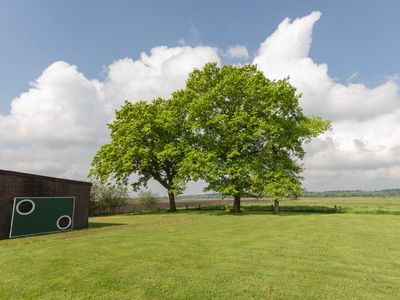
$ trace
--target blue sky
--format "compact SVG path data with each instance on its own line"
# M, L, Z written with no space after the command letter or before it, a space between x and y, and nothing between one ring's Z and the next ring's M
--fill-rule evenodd
M365 84L373 86L384 81L386 77L400 71L400 41L396 36L396 28L400 28L400 1L178 1L65 1L1 0L0 5L0 80L0 113L8 113L10 101L28 88L28 83L38 77L44 69L54 61L63 60L78 66L80 71L90 78L102 76L103 66L110 64L114 60L125 57L135 57L157 45L175 46L182 37L190 46L203 44L224 48L230 45L239 44L245 45L251 53L256 51L259 45L276 27L286 17L295 18L308 14L315 9L321 11L323 16L314 29L311 57L317 62L328 63L330 75L343 82L356 71Z
M101 145L108 141L107 122L111 121L123 100L149 100L159 97L168 98L174 90L182 88L189 73L210 61L225 63L256 63L259 69L271 80L287 77L302 95L300 102L306 114L319 116L332 121L332 130L314 139L305 146L306 154L304 161L304 187L310 190L371 189L400 187L400 41L398 37L400 1L133 1L68 1L0 0L0 168L32 173L76 179L86 179L92 158ZM190 182L187 194L201 193L202 184ZM151 183L151 189L163 193L161 187Z

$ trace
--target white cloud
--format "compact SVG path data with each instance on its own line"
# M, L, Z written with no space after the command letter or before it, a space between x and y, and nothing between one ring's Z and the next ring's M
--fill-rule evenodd
M115 61L106 68L106 78L104 82L87 79L76 67L65 62L56 62L51 65L32 83L29 91L23 93L12 101L10 114L0 117L0 168L80 179L86 178L91 159L99 146L108 139L106 123L113 118L114 111L126 99L133 100L148 100L158 97L167 97L175 90L183 87L188 74L195 68L201 67L209 61L220 61L216 49L209 47L154 47L149 54L142 53L139 60L126 58Z
M11 102L11 111L9 115L0 118L0 133L1 139L0 144L15 143L22 145L43 145L47 147L63 147L67 145L86 145L95 143L100 136L104 135L104 131L97 129L105 126L103 121L107 120L100 101L101 92L103 84L96 80L87 80L83 74L79 73L76 67L63 62L55 62L45 70L39 78L31 84L29 91L22 94Z
M328 66L324 64L317 64L308 56L312 40L312 33L314 24L321 16L321 12L313 12L310 15L291 21L287 17L278 27L276 31L261 44L258 53L253 62L270 78L279 79L289 76L291 82L303 95L301 103L307 113L313 114L336 120L349 118L364 119L390 112L399 107L399 87L394 80L389 80L383 84L371 89L362 84L354 84L344 85L337 82L328 75Z
M246 47L242 45L234 45L236 46L231 46L227 49L226 54L229 58L247 59L250 56Z
M183 87L188 75L194 68L198 68L211 61L220 61L219 57L215 48L201 46L192 48L187 46L170 48L164 46L152 48L150 54L142 53L139 60L135 60L128 58L117 60L107 67L107 77L104 83L104 96L106 100L106 104L111 111L120 105L122 101L126 99L133 100L150 100L156 97L168 97L175 90Z
M398 126L400 119L400 88L395 77L389 79L378 87L370 88L361 83L341 84L329 76L327 64L316 64L309 56L312 39L313 26L321 16L321 12L313 12L307 16L293 20L285 19L278 27L276 31L261 44L258 53L253 62L270 78L278 79L290 76L290 81L302 95L301 104L307 114L322 116L333 121L333 130L306 146L307 152L305 163L305 186L311 189L325 190L323 189L359 188L368 189L398 186L400 174L400 130Z

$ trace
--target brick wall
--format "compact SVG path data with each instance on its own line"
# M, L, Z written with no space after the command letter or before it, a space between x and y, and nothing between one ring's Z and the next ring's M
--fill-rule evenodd
M71 196L75 197L75 202L74 229L83 228L88 226L89 203L91 183L36 175L9 171L0 170L0 238L8 237L12 213L14 197L56 197Z

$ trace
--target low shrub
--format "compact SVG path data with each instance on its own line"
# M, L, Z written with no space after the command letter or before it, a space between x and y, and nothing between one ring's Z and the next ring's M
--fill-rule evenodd
M147 210L151 211L155 211L159 209L159 205L160 201L159 195L150 191L139 191L138 196L139 203L142 204L144 209Z
M90 198L90 207L89 209L90 215L112 214L117 212L119 208L125 206L128 195L128 191L126 186L116 185L102 184L98 182L94 182L92 186Z

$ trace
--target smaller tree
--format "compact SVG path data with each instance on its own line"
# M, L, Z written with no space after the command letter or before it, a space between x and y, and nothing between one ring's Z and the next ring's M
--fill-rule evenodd
M117 111L114 121L108 125L111 130L111 142L102 146L93 159L90 175L96 176L103 182L111 178L120 183L127 184L130 178L135 178L132 184L133 190L137 191L143 187L147 187L148 180L153 179L161 184L167 190L171 212L176 212L175 195L183 191L188 177L179 171L180 164L184 158L186 146L185 137L185 108L175 105L175 101L158 98L151 103L147 103L143 101L133 103L126 101L122 107Z
M269 182L265 185L265 194L272 198L274 202L273 208L274 212L279 212L279 201L284 198L291 198L295 199L301 196L301 192L302 190L301 185L300 178L296 176L287 176L280 170L276 171L276 170L268 173Z

